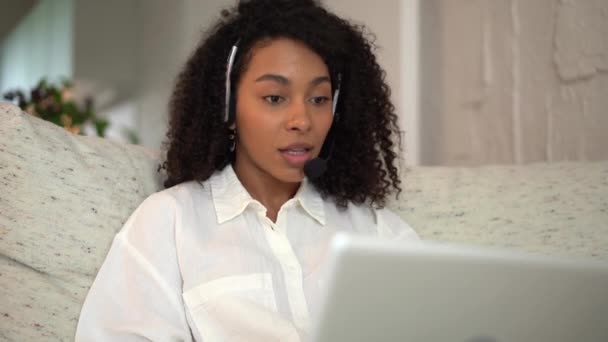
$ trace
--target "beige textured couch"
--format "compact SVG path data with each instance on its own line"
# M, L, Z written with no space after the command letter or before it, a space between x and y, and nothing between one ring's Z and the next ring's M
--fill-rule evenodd
M72 135L60 128L23 113L16 107L0 103L0 328L0 341L72 341L81 304L117 230L143 198L160 188L162 176L157 173L158 153L137 146L123 145L97 138ZM523 166L493 166L474 168L414 168L404 172L404 193L390 205L421 234L423 238L500 246L544 254L608 259L608 162L582 163L538 164Z

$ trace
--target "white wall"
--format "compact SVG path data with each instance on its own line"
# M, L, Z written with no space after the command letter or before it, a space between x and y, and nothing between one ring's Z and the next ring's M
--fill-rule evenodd
M75 37L75 77L81 94L95 94L96 104L102 114L113 121L107 134L117 140L124 140L121 134L122 128L135 128L143 145L153 148L160 148L166 132L168 115L168 102L176 77L201 35L201 30L210 23L211 17L219 13L219 9L234 1L164 0L132 0L128 1L114 0L99 1L93 0L78 0L76 4Z
M102 110L109 106L131 99L136 94L139 82L141 50L140 46L141 26L141 1L137 0L122 1L118 0L76 0L75 5L74 30L74 76L78 82L81 91L96 94L97 106Z
M42 77L46 77L50 81L56 82L66 78L71 78L73 73L72 64L72 44L73 0L40 0L6 38L2 43L0 50L0 93L16 88L28 90L37 84Z
M358 23L364 24L376 37L375 43L377 47L376 54L379 63L386 72L386 80L391 89L391 97L399 117L399 125L404 134L402 138L402 144L405 162L410 165L418 165L419 157L418 98L418 76L417 72L418 56L418 24L417 20L418 0L384 0L373 5L367 0L325 0L324 2L328 8L340 16Z
M401 84L399 93L400 103L401 127L405 132L404 147L406 164L411 165L419 165L421 161L421 139L420 98L421 94L420 89L420 19L420 7L419 0L400 0L400 36L399 45L400 57L398 62L400 65L400 75L399 79Z
M515 0L426 0L421 2L422 14L422 109L423 163L439 165L467 165L574 160L608 160L608 72L608 2L604 0L537 0L533 1Z
M218 15L221 8L232 5L234 1L222 0L209 0L205 1L189 0L181 1L156 1L146 2L141 8L141 14L143 19L141 41L141 54L139 60L141 71L139 75L140 84L138 96L138 126L141 132L142 144L158 148L163 140L167 128L168 102L176 77L197 44L203 32Z

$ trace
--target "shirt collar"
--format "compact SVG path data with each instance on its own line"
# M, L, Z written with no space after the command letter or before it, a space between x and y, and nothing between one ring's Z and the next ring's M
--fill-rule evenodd
M249 204L256 202L245 189L236 175L231 165L228 165L222 170L214 174L210 180L212 197L219 225L241 214Z
M319 193L310 182L307 178L304 178L298 191L294 197L300 204L305 211L322 225L326 224L324 206L324 201Z
M214 174L210 179L211 192L219 225L241 214L250 205L256 205L263 209L263 206L257 200L253 199L241 183L230 164L222 170ZM293 199L298 202L307 213L321 224L325 225L324 201L319 193L309 181L305 178Z

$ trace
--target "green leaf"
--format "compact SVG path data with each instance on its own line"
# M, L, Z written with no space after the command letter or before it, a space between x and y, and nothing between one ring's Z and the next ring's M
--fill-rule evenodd
M106 130L109 125L109 121L104 119L97 119L94 124L95 124L96 132L99 137L105 137L105 132Z
M122 132L123 136L132 144L136 144L134 145L140 144L140 139L137 133L134 129L124 128L123 128Z

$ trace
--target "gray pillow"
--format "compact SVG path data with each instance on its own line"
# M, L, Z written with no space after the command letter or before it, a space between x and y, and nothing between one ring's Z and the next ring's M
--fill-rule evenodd
M22 112L18 107L0 102L0 296L3 302L0 311L0 340L30 341L53 340L73 340L81 305L99 267L103 261L114 235L131 213L146 196L160 189L162 176L157 173L159 153L137 146L120 144L99 138L74 135L59 127Z
M593 162L536 163L521 165L495 165L475 167L418 167L410 169L402 178L404 191L398 201L393 201L388 205L415 229L424 240L439 240L512 249L541 254L566 257L608 259L608 161Z

